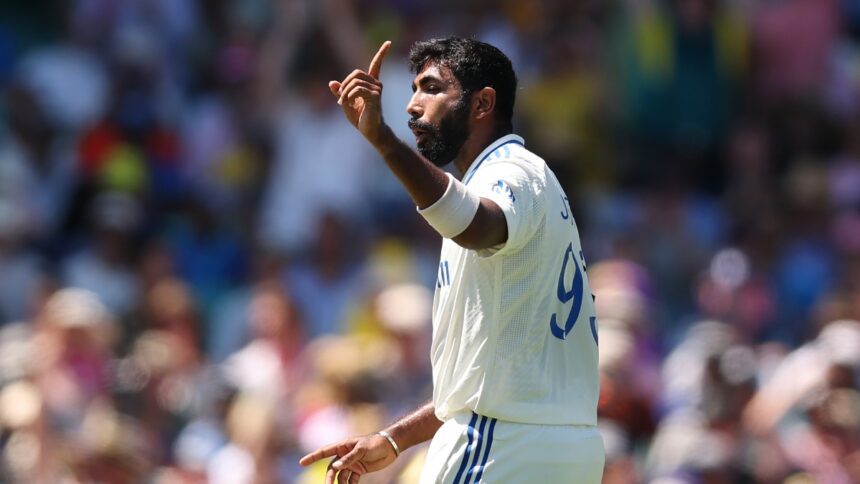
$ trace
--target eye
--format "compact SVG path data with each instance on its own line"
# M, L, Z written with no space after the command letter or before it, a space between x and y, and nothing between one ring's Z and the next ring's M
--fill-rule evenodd
M440 92L440 87L434 84L431 84L426 86L425 91L432 94L432 93L436 93Z

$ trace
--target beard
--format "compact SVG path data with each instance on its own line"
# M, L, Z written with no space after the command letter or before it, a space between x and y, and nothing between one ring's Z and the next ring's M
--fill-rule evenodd
M417 146L419 153L440 168L453 161L470 134L468 123L469 107L467 96L463 96L456 104L452 110L443 117L437 125L411 118L408 122L409 128L424 131L426 140Z

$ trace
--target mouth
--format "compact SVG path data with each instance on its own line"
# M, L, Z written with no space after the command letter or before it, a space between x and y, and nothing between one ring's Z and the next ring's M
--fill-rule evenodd
M431 131L428 127L423 125L424 124L416 120L410 120L409 125L410 130L412 131L415 137L417 144L422 144L426 142L431 135Z
M416 144L422 144L426 141L429 136L429 132L423 129L413 128L412 127L412 131L415 137Z

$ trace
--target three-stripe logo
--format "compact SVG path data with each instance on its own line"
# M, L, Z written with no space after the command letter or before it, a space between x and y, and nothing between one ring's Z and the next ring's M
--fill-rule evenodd
M449 265L447 260L440 262L439 269L437 277L437 282L436 287L440 288L451 285L451 281L450 274Z
M460 466L453 482L455 484L476 484L480 482L487 464L493 440L493 434L497 419L478 415L474 412L467 428L467 445Z

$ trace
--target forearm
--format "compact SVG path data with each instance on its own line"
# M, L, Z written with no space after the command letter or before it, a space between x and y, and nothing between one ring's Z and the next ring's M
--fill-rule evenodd
M386 124L381 131L378 140L372 143L380 154L391 171L400 181L418 207L423 209L431 205L441 198L448 186L448 180L445 172L423 157L397 137Z
M415 411L399 420L385 429L397 444L401 451L431 439L443 423L435 416L433 403L429 402Z
M424 209L436 203L445 194L449 182L446 173L421 156L395 136L388 126L384 126L378 140L372 143L380 153L391 170L400 180L418 207ZM507 240L507 225L501 209L490 200L481 199L479 207L467 228L452 239L466 249L481 249L495 246Z

